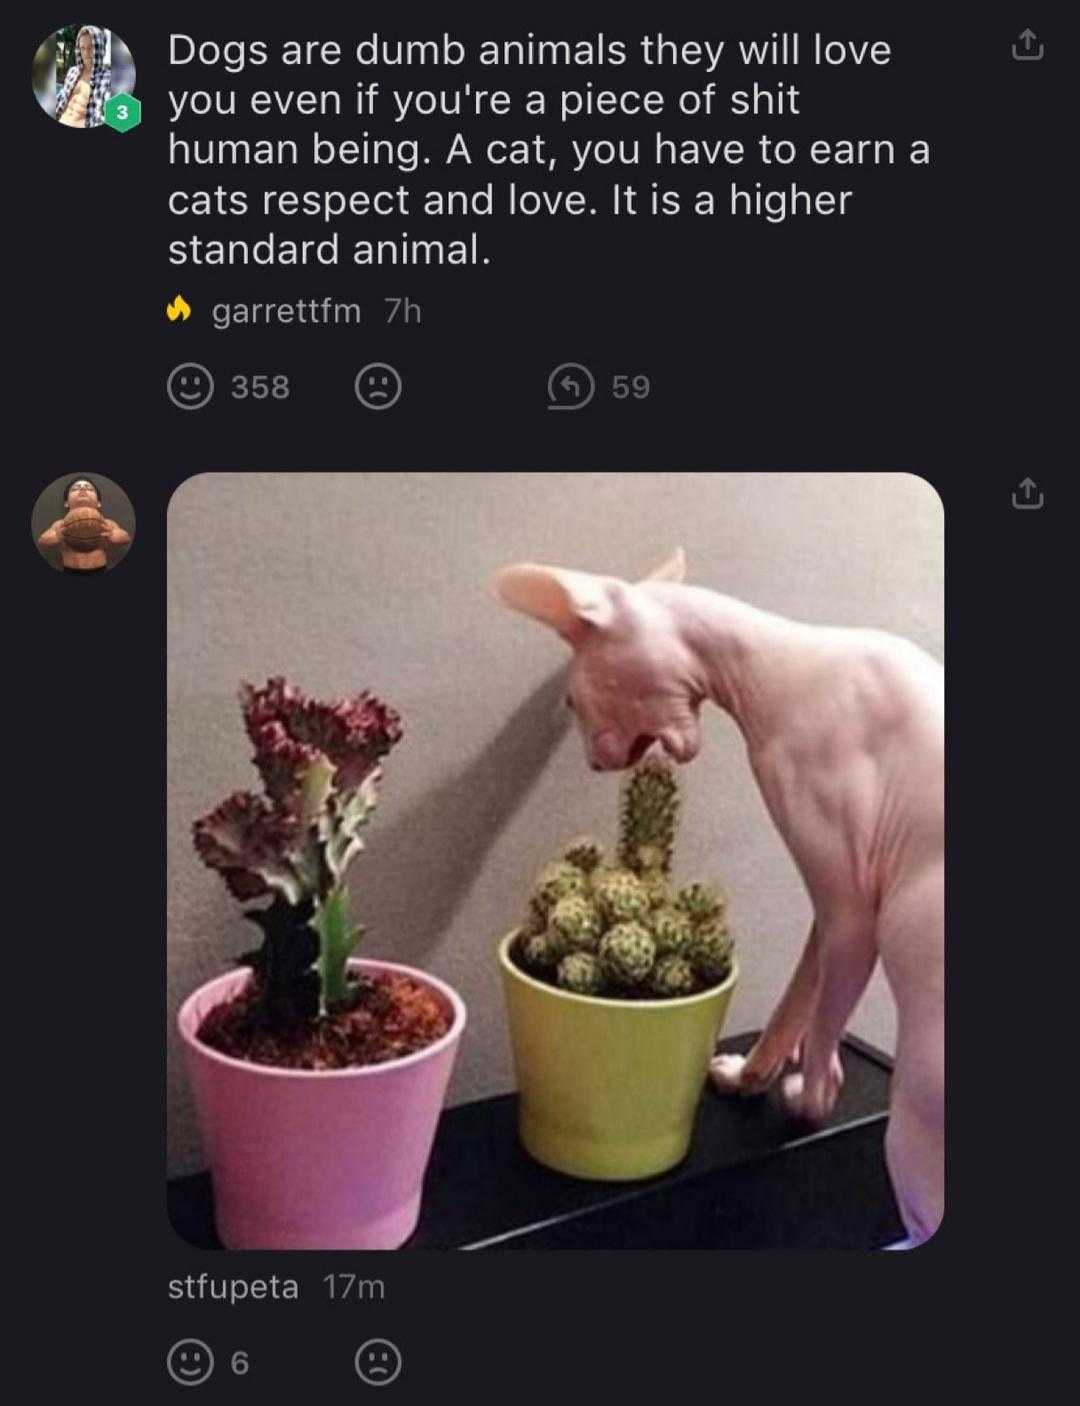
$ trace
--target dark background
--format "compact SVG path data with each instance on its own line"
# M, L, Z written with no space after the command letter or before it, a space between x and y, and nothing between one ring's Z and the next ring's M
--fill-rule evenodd
M27 855L16 889L33 913L11 936L8 1099L22 1302L59 1344L34 1364L53 1391L109 1386L122 1399L170 1390L161 1362L171 1340L192 1334L260 1358L259 1372L239 1382L220 1370L205 1396L284 1401L306 1388L356 1390L350 1355L363 1336L395 1337L410 1362L401 1400L452 1390L669 1395L675 1386L776 1388L781 1374L815 1382L876 1340L891 1384L989 1325L979 1311L1011 1245L1036 1239L1006 1232L1021 1169L1039 1161L1028 1048L1002 1050L1011 968L1032 932L1052 931L1040 824L1056 644L1069 637L1062 536L1073 510L1073 442L1065 427L1075 363L1064 238L1070 42L1050 11L993 17L983 6L850 12L673 6L639 18L580 4L566 14L468 10L468 24L401 5L386 14L189 5L174 16L120 3L101 17L133 50L145 120L131 133L61 131L36 107L28 76L34 48L71 14L24 7L8 26L4 101L9 155L8 271L12 540L20 748L36 765L17 822ZM620 1255L502 1257L212 1256L182 1246L166 1223L162 1195L162 751L164 535L169 494L187 475L212 469L622 469L903 469L928 477L945 501L949 553L950 785L950 1206L943 1232L914 1256ZM796 73L809 115L793 134L928 136L935 156L929 171L784 173L784 178L857 189L845 219L522 222L483 228L495 263L479 270L171 271L166 262L169 186L232 182L230 173L166 168L167 27L203 37L297 38L408 34L584 34L757 35L774 26L892 39L897 58L884 72ZM25 523L40 489L57 476L98 470L124 484L139 517L139 548L85 606L62 575L42 571ZM210 301L325 294L369 300L406 294L424 305L424 327L214 334L205 318ZM297 1273L305 1302L240 1310L169 1305L166 1279L203 1267L216 1274ZM562 359L653 377L651 399L554 416L543 409L546 373ZM354 403L351 378L367 359L392 360L407 380L401 405L378 417ZM219 379L215 403L195 415L169 406L163 388L171 365L202 359ZM331 1263L388 1281L385 1307L323 1306L321 1278ZM290 401L235 404L223 390L234 371L290 374ZM1009 46L1026 24L1048 45L1044 64L1013 64ZM963 1329L931 1306L974 1272ZM1047 494L1044 512L1014 513L1010 494L1028 473ZM167 324L162 305L179 289L197 310L187 326ZM75 786L71 756L92 755L97 783ZM1042 981L1033 1023L1049 1022L1053 981ZM123 434L97 433L106 409L123 416ZM729 174L696 172L681 183L727 185ZM243 83L273 86L272 66Z

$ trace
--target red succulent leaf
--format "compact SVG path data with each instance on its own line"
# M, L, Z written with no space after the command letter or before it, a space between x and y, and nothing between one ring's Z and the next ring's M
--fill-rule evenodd
M345 792L352 791L374 772L379 762L402 737L401 721L397 712L367 691L353 697L323 702L311 699L281 677L274 677L261 688L244 685L240 692L246 728L256 748L255 760L269 795L281 803L292 800L302 777L320 752L335 766L334 789Z
M287 807L295 804L304 777L320 756L320 749L292 740L281 721L272 721L264 724L251 735L256 749L253 760L261 776L267 793L274 802Z
M221 872L234 895L243 900L258 897L288 882L291 875L289 853L297 838L299 827L294 815L273 806L263 797L247 792L236 792L193 825L194 846L198 854L208 866Z
M261 689L245 683L240 686L240 697L246 727L251 738L255 741L259 730L268 723L282 721L293 711L304 702L304 696L300 690L286 681L282 676L270 678Z

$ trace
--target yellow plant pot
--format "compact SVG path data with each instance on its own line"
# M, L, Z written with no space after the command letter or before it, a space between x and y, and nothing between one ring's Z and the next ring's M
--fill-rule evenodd
M597 1180L636 1180L656 1175L679 1163L687 1153L708 1064L737 980L736 966L722 985L691 997L663 1000L616 1000L572 994L534 979L518 968L509 955L512 933L498 945L520 1096L519 1130L524 1147L538 1162L568 1175Z

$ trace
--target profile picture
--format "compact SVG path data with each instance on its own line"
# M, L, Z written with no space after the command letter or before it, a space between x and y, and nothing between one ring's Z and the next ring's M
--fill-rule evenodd
M55 480L39 495L32 512L31 532L39 553L55 570L82 577L103 575L121 562L130 548L135 536L135 515L130 499L114 481L98 473L67 474Z
M33 58L32 83L39 105L62 126L84 129L103 125L105 104L112 95L132 93L135 85L135 69L130 49L115 32L92 24L70 24L56 31L39 46Z

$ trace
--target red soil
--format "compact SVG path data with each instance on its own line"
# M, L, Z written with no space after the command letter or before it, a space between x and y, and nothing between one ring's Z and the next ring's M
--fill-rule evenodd
M211 1010L198 1029L198 1040L220 1053L255 1064L303 1070L334 1070L384 1063L424 1049L442 1037L451 1028L452 1016L435 992L403 975L383 972L369 981L362 1000L355 1008L284 1031L269 1030L258 1018L252 987Z

